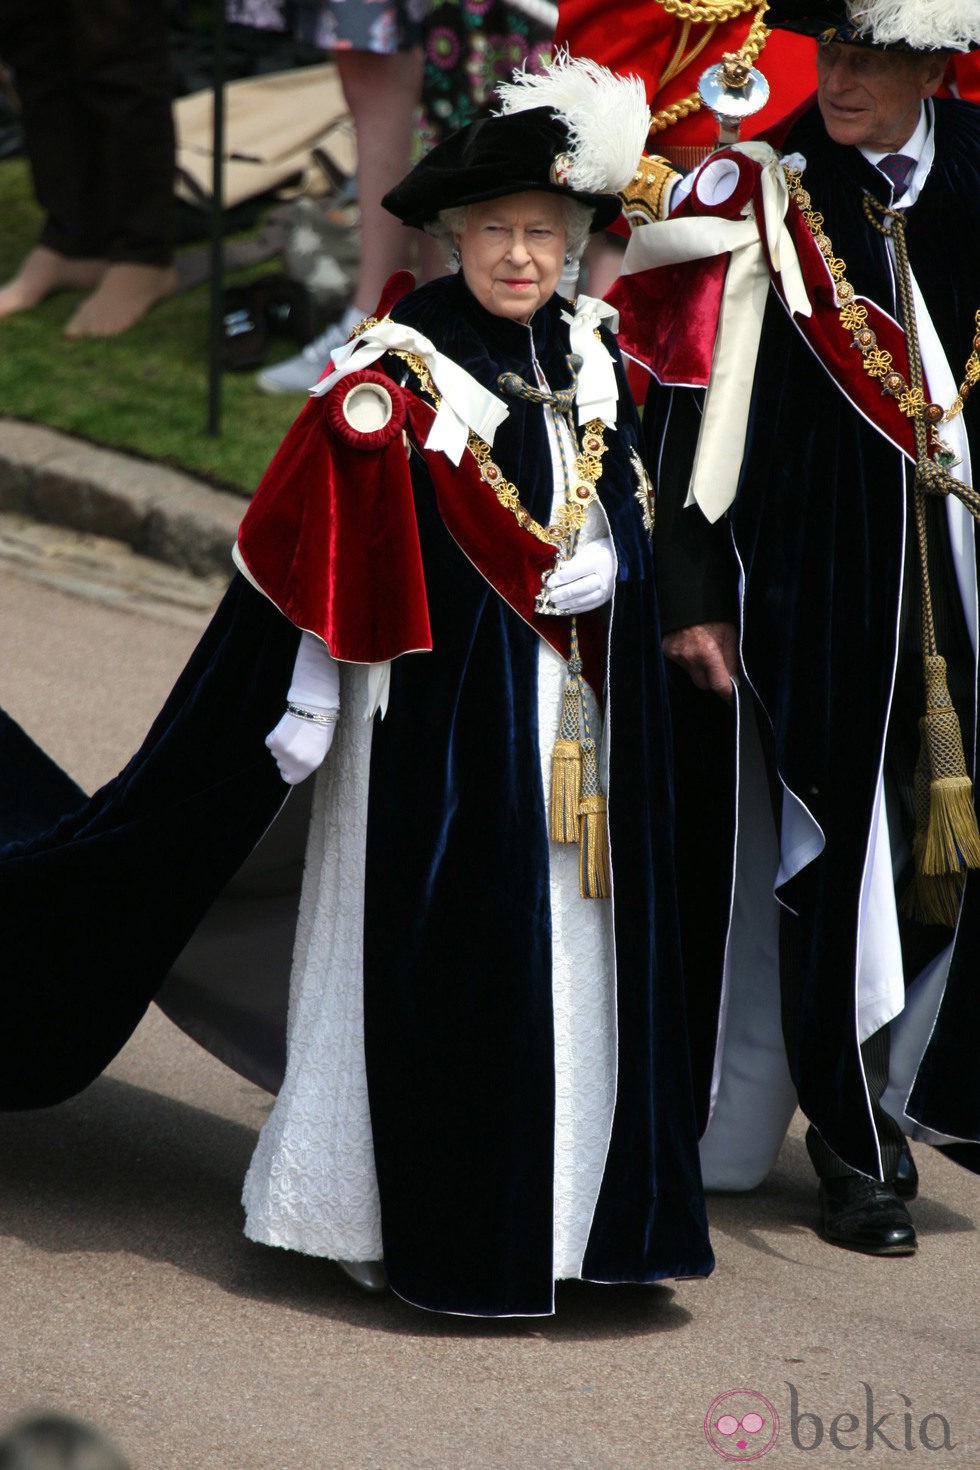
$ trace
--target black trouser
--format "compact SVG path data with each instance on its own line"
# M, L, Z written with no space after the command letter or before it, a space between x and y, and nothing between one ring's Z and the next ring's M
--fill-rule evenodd
M862 1042L860 1049L870 1100L872 1117L881 1154L884 1180L894 1180L904 1142L904 1134L898 1123L881 1105L881 1098L888 1083L889 1063L889 1029L887 1025ZM834 1178L856 1173L825 1142L812 1124L807 1130L806 1143L811 1162L820 1178Z
M37 199L46 214L41 243L67 256L158 265L170 263L175 236L174 162L175 156L169 38L164 0L2 0L0 7L0 56L12 70L22 109L23 130Z
M883 1173L886 1180L894 1177L904 1141L904 1134L898 1123L881 1107L881 1098L888 1084L889 1066L889 1032L887 1024L865 1040L860 1047L862 1063L869 1095L872 1120L881 1154ZM782 1006L784 1032L789 1035L795 1034L797 1004L800 991L800 974L798 917L784 907L780 913L779 945ZM839 1177L858 1172L842 1160L824 1141L812 1124L806 1134L807 1150L819 1178Z

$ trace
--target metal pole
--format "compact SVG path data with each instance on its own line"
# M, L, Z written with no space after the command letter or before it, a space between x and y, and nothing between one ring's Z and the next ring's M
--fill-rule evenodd
M225 0L214 0L213 15L213 153L210 252L209 382L207 432L213 436L220 435L221 407L223 326L223 195L225 132L226 25Z

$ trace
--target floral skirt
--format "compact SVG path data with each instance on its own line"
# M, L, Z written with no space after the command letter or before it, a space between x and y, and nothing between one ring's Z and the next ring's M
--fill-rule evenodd
M423 25L425 56L421 116L417 144L419 157L448 134L462 128L489 105L498 82L509 81L514 70L525 65L530 72L540 72L550 57L553 26L547 20L532 18L522 7L499 0L431 0ZM546 16L549 7L540 6Z

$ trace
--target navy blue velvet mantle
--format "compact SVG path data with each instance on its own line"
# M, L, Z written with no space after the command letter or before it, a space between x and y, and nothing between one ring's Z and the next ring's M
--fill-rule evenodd
M545 1313L552 1309L553 1054L547 845L536 732L536 634L507 608L448 539L421 463L413 470L435 649L395 662L388 716L376 726L372 763L365 948L366 1045L388 1271L396 1291L429 1308L478 1314ZM91 1081L126 1040L178 954L282 804L283 788L262 741L281 713L298 634L269 604L238 578L139 753L117 779L88 801L7 721L2 806L11 842L0 851L0 898L8 982L0 999L0 1107L17 1108L57 1103ZM637 429L630 417L610 439L600 489L619 555L616 610L609 632L609 684L614 733L609 793L618 976L619 1078L613 1135L584 1267L589 1280L633 1281L706 1274L712 1266L700 1180L680 969L673 871L667 712L649 551L628 457ZM458 282L424 288L396 309L489 387L504 367L531 377L528 330L485 314ZM516 402L493 453L539 519L550 505L549 460L540 419ZM567 341L557 301L534 317L534 349L553 387L567 382ZM174 1010L206 1039L214 1025L194 1026L195 995L188 992Z
M0 990L0 1108L34 1108L58 1103L91 1083L126 1042L208 908L261 837L283 804L285 790L262 739L281 714L299 633L237 576L140 749L119 775L88 799L7 715L0 714L0 909L4 983Z
M386 1266L397 1291L426 1306L480 1314L541 1313L552 1310L551 1264L554 1101L548 841L538 753L536 695L537 635L510 610L456 549L436 511L423 465L413 471L434 646L432 655L400 659L393 668L389 713L376 727L373 744L365 931L366 1040L372 1119L381 1192ZM617 1106L607 1169L582 1274L593 1280L632 1281L707 1272L711 1264L701 1197L677 943L663 680L648 546L628 458L637 430L628 415L622 431L610 433L599 494L614 529L619 565L609 663L614 735L609 795L617 946L620 1066ZM422 289L394 310L491 389L505 368L533 381L529 328L488 315L458 281ZM551 497L550 463L540 412L516 400L494 443L494 459L521 488L524 504L539 519L548 519ZM553 388L566 385L568 344L557 301L533 318L534 352Z

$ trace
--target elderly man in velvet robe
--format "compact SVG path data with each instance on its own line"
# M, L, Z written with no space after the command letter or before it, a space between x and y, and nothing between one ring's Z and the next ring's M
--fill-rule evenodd
M820 1180L820 1233L838 1246L881 1255L911 1254L918 1242L907 1204L918 1184L906 1137L925 1139L970 1164L980 1132L980 1090L974 1058L977 1011L978 840L970 786L976 742L977 588L971 492L980 459L980 110L961 100L933 100L952 56L980 43L976 8L946 0L772 0L766 24L813 37L818 101L788 133L782 159L753 143L717 152L694 179L671 221L635 231L614 300L623 313L621 345L659 378L646 410L651 463L660 480L658 567L666 653L684 671L676 685L679 870L704 1122L702 1158L707 1186L749 1189L769 1171L797 1100L810 1121L806 1144Z

